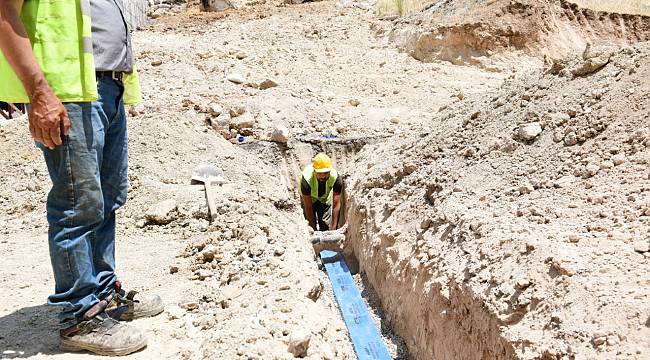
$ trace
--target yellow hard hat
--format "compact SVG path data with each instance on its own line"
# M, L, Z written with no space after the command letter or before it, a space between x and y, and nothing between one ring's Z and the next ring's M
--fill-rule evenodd
M319 153L313 158L312 163L315 172L319 173L330 172L332 169L332 162L329 156L324 153Z

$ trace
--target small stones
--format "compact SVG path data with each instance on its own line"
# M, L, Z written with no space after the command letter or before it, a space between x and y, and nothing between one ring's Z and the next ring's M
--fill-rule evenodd
M520 194L528 194L534 191L535 189L531 184L527 183L525 183L518 187L518 190Z
M531 282L528 278L522 277L518 279L517 280L515 284L515 289L518 290L524 290L530 286L531 286Z
M194 326L202 330L208 330L212 328L217 324L213 315L204 315L194 320L193 319L192 323Z
M614 165L616 166L620 165L624 163L626 159L624 154L619 153L619 154L614 155L611 159Z
M321 294L323 289L323 284L319 281L315 281L309 289L306 296L313 301L317 301Z
M576 133L574 132L568 132L564 137L564 143L566 146L570 146L574 145L578 143L578 139Z
M639 240L641 241L636 241L634 244L634 251L640 253L645 253L650 251L650 241L646 240Z
M603 43L594 45L588 44L583 53L583 58L584 62L570 71L575 76L583 76L594 72L600 69L609 63L611 57L616 49L614 45L606 43Z
M592 338L591 343L597 348L605 344L607 339L607 337L603 335L597 335Z
M352 105L350 106L356 107L360 105L360 101L356 99L352 99L348 101L349 105Z
M179 306L173 305L166 307L165 311L167 314L169 320L181 319L185 316L186 312L184 309Z
M189 311L198 309L199 307L199 306L198 302L193 300L188 300L190 301L186 301L179 304L180 309L181 308Z
M236 51L234 55L236 59L241 60L242 60L248 57L248 56L249 55L242 50L238 50L240 51Z
M214 103L211 103L206 107L205 112L209 113L210 115L214 117L218 117L225 112L222 106L218 104Z
M229 81L236 84L242 84L245 82L245 78L242 75L234 73L232 74L230 74L225 78Z
M586 167L585 169L586 171L585 175L587 175L587 177L591 177L595 175L599 172L600 168L601 167L597 164L593 163L589 163Z
M255 127L256 121L254 117L247 112L245 113L231 118L230 123L230 127L240 132L244 129L250 129Z
M279 143L285 144L288 142L289 136L289 131L287 127L282 125L279 125L274 128L272 133L271 136L271 141L273 141Z
M280 246L276 246L274 249L274 255L277 256L282 256L285 252L285 248Z
M151 62L151 65L155 67L162 65L163 61L161 60L155 60Z
M263 254L267 245L268 241L267 237L263 235L257 235L249 241L249 248L248 250L250 255L259 257Z
M259 84L258 88L261 90L265 90L270 88L277 87L278 85L275 81L268 79L267 79L263 81L263 82Z
M553 185L557 188L565 188L570 186L571 185L577 181L576 177L571 175L567 175L561 177L554 181Z
M26 185L27 190L28 190L32 192L36 192L40 190L41 189L40 185L34 182L31 182Z
M174 274L179 272L179 268L178 266L172 265L169 270L170 274Z
M311 334L303 329L292 331L289 341L288 347L288 351L294 355L294 357L306 357L308 352L310 340L311 340Z
M574 108L570 108L566 110L566 114L571 118L573 118L577 116L577 110Z
M571 276L575 275L577 272L575 268L575 264L571 261L562 257L554 257L550 259L551 267L554 270L558 273L562 275Z
M200 269L195 272L195 274L198 279L202 281L211 277L215 274L212 273L212 271L205 269Z
M210 244L205 246L205 247L201 253L202 260L206 263L211 262L213 261L218 250L214 245Z

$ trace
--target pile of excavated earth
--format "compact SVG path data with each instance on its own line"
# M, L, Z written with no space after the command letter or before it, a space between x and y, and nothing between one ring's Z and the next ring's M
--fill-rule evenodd
M395 25L386 30L396 45L421 61L444 60L459 64L472 64L494 71L511 68L530 67L530 62L537 58L544 58L548 61L572 55L583 50L587 43L602 42L624 45L630 42L650 40L650 24L648 17L604 12L581 8L567 0L517 0L507 1L503 0L480 2L475 0L433 1L422 11L407 17L395 20Z
M452 353L457 358L526 358L643 358L648 356L650 277L650 83L650 47L647 43L608 53L609 63L596 73L576 78L571 72L590 61L580 58L559 74L535 72L507 82L499 90L447 106L417 134L396 137L388 145L368 145L349 167L348 210L349 241L360 264L381 297L384 309L416 358L444 358Z
M650 21L648 17L592 12L563 1L458 1L434 1L420 12L400 18L377 16L362 2L323 2L293 5L244 3L224 12L200 13L197 2L155 1L156 21L133 34L145 102L130 109L130 200L118 213L118 272L126 287L162 294L167 310L158 317L133 322L149 334L149 346L130 359L356 359L329 282L309 242L310 230L302 215L296 186L301 169L318 150L330 153L345 181L345 241L342 250L394 359L647 359L650 355L650 86ZM56 311L43 303L54 287L48 258L45 201L50 184L43 158L30 139L25 119L1 123L0 188L0 284L7 290L0 305L0 358L93 358L88 354L67 354L58 350ZM215 186L217 212L210 217L203 186L190 183L192 169L199 164L213 164L224 170L225 184Z

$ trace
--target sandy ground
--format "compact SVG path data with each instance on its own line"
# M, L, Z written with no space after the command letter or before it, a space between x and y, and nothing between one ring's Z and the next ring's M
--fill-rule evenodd
M296 276L302 273L328 286L309 251L306 227L296 207L281 212L269 204L282 198L294 201L287 187L297 174L289 173L290 179L278 179L273 170L274 159L261 159L230 144L205 121L213 120L206 108L215 103L227 110L243 107L254 119L251 138L265 138L270 130L279 123L289 127L293 136L319 136L332 131L341 136L382 136L411 129L426 120L455 94L480 92L498 84L503 75L443 64L423 64L398 51L372 31L373 15L358 8L339 9L334 1L287 7L262 6L221 16L192 14L160 19L151 27L134 34L134 45L143 83L145 102L130 113L130 201L119 213L117 252L119 273L127 287L160 293L170 308L195 300L202 308L177 318L166 313L152 319L138 320L133 324L148 331L150 346L130 358L292 358L286 349L289 323L303 328L310 318L327 319L324 330L312 330L311 358L351 358L352 350L330 291L302 315L292 298L305 298L300 286L274 288L279 272L254 270L248 278L232 280L242 291L245 307L230 307L227 315L214 309L214 302L204 300L222 294L223 276L214 274L214 281L197 279L199 269L226 273L247 263L237 257L239 244L248 252L254 234L233 233L238 224L226 226L228 221L251 215L234 203L249 204L254 213L260 200L272 207L248 222L282 249L278 264L295 270L287 279L301 283ZM41 156L29 139L24 120L0 127L0 136L6 145L0 158L4 171L0 193L0 242L2 285L7 290L0 308L0 357L91 358L88 354L62 354L57 348L55 309L43 305L54 286L48 259L44 202L50 184ZM205 207L200 189L188 186L190 169L202 161L222 166L235 190L221 195L232 196L232 207L224 207L223 223L211 226L205 219ZM227 238L234 247L232 259L218 265L202 264L199 242L219 244ZM172 197L179 207L169 225L147 224L143 216L152 205ZM288 314L285 320L270 314L264 331L250 335L256 331L247 318L258 319L264 296L276 296L284 306L276 314ZM263 91L224 80L231 73L239 73L252 83L270 78L280 86ZM265 337L275 323L279 325L266 346L254 347L257 339ZM202 331L199 319L207 314L217 319ZM310 154L293 164L294 168L304 165ZM263 295L253 287L267 288L270 293ZM170 274L171 266L179 267L179 273Z
M542 311L526 308L531 315L505 337L498 322L520 312L518 294L539 284L538 297L574 281L563 276L549 280L542 274L549 268L570 273L560 259L547 265L542 254L535 253L534 277L520 284L510 276L514 259L521 261L515 241L487 237L485 253L505 254L483 257L473 265L463 249L444 244L423 246L412 260L407 250L435 240L439 221L457 237L465 225L493 229L491 210L466 223L453 216L474 199L467 187L479 187L491 167L502 169L504 188L488 189L496 208L516 217L513 233L545 220L524 195L540 189L537 179L509 178L536 167L538 159L524 151L510 133L529 120L525 108L534 97L520 75L487 67L456 66L446 62L423 63L399 51L388 35L393 24L355 6L328 1L291 6L260 5L219 14L186 13L162 18L134 34L135 57L141 71L145 102L130 110L130 200L119 213L117 257L120 276L127 287L162 294L168 310L157 318L134 321L134 325L146 330L150 341L148 348L129 357L135 359L292 359L287 346L301 333L310 337L307 359L351 359L355 356L325 276L318 266L308 241L309 231L296 200L295 183L300 170L318 148L330 149L343 174L353 176L356 215L350 216L365 231L355 235L357 258L378 266L370 277L355 275L395 358L407 358L403 341L393 336L395 331L411 336L405 340L415 358L427 358L432 342L418 348L416 340L437 327L433 314L421 332L393 311L400 298L395 292L406 291L423 297L408 298L412 319L430 304L442 311L448 304L435 291L449 297L446 278L459 279L481 271L495 274L483 298L451 286L454 307L448 310L453 323L476 329L470 313L481 318L481 342L454 328L465 340L441 348L447 357L481 348L487 356L560 358L571 355L560 338L565 335L575 349L594 341L602 356L616 355L616 341L625 343L624 353L644 356L614 332L587 331L566 336L552 311L555 301ZM48 259L44 202L50 183L40 154L30 140L24 120L1 125L0 183L0 271L5 292L0 307L0 358L93 358L89 354L62 354L57 347L55 310L43 304L54 286ZM600 135L598 121L574 108L575 102L589 102L592 95L583 89L595 85L586 81L560 85L552 96L541 86L538 91L555 102L544 103L548 109L560 104L580 115L567 121L563 115L544 122L544 143L569 157L582 156L562 172L548 171L549 182L565 172L580 176L589 170L589 148L568 147ZM222 167L228 183L218 189L218 216L209 224L202 186L189 185L191 169L202 162ZM425 265L430 269L442 263L429 287L413 289L386 286L385 260L404 262L395 269L395 279L417 279L399 272ZM640 153L634 172L641 168L647 152L633 136L624 151ZM373 189L405 178L414 173L411 189ZM274 129L284 127L290 131L288 144L268 142ZM637 93L638 125L647 119L647 98ZM419 203L426 198L435 205L450 199L441 215ZM527 352L529 328L535 328L541 345ZM542 59L514 65L539 73ZM361 223L363 207L372 210L373 229ZM370 138L375 145L355 161L356 151ZM374 259L363 254L382 244L387 251ZM513 159L502 159L496 149L521 152ZM630 238L620 243L641 263ZM567 248L591 229L578 228ZM642 324L629 335L634 339L646 334ZM340 139L343 143L322 145L323 136ZM604 169L595 187L608 187ZM418 163L423 171L440 171L449 178L416 171ZM541 238L537 248L553 248L553 243ZM424 159L448 159L431 168ZM581 96L559 96L563 89L571 89ZM509 84L498 91L500 99L491 98L506 78ZM571 308L567 322L581 320ZM497 319L483 313L487 307L498 313ZM612 119L622 110L605 108ZM603 82L624 76L606 73ZM236 133L245 134L245 143L237 144ZM578 210L571 210L571 221L577 224ZM630 84L641 90L640 80L633 77ZM378 231L386 219L392 225L384 231ZM524 159L526 170L520 170L516 159ZM581 194L591 198L593 191L580 188ZM623 57L620 68L632 72ZM396 239L399 250L385 244ZM489 156L490 165L475 159ZM546 152L534 146L536 157ZM551 320L552 332L542 329ZM484 260L491 265L475 269ZM589 296L601 296L599 287ZM415 227L400 231L404 223ZM406 206L398 205L412 195Z

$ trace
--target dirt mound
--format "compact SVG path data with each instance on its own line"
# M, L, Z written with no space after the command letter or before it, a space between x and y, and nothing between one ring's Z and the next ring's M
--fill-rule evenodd
M588 43L607 41L620 45L650 40L650 17L603 12L585 9L564 0L546 0L542 1L522 0L502 0L478 3L474 0L455 1L437 1L422 11L397 21L389 33L390 39L415 58L424 61L444 60L457 64L482 65L489 68L499 68L499 61L515 52L517 56L560 58L583 50Z
M368 146L350 166L348 217L352 251L377 292L394 329L407 343L411 354L420 359L576 359L647 358L650 353L650 276L649 253L650 217L650 83L650 44L644 43L615 52L601 70L583 77L537 72L506 82L496 93L459 100L446 108L420 133L400 136L394 141ZM579 58L569 65L579 68L589 61Z

